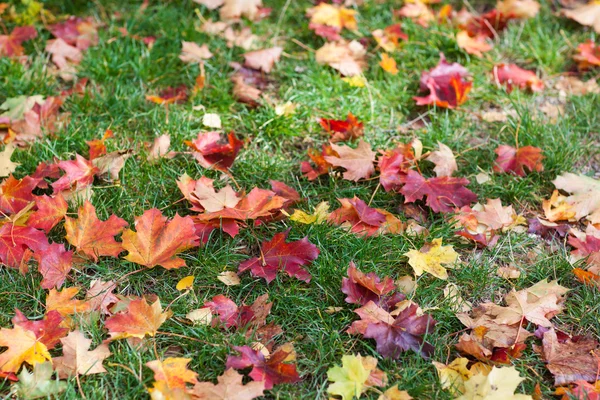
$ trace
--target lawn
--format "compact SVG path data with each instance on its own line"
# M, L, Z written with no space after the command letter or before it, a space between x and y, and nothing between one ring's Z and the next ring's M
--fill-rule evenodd
M300 163L308 160L307 150L328 143L329 135L318 122L320 118L343 120L350 111L364 124L364 138L376 151L420 139L424 152L437 150L439 141L454 151L458 167L455 176L467 178L480 203L497 198L527 219L544 216L541 203L555 190L552 181L562 172L599 176L599 94L565 95L554 86L569 71L585 81L598 75L599 69L580 72L572 58L578 44L597 36L592 29L557 15L560 5L542 1L539 13L531 19L512 21L493 42L494 48L479 58L458 47L453 25L433 22L427 29L408 18L399 19L393 12L403 6L401 1L368 0L356 7L358 30L341 32L345 38L369 40L363 88L342 80L339 71L316 61L315 53L326 41L309 29L306 9L315 5L307 1L264 0L272 14L255 22L244 19L236 26L249 27L259 38L256 49L281 45L284 53L268 75L267 93L275 104L297 104L294 114L281 115L264 99L256 108L235 100L230 62L243 63L246 49L228 45L224 38L200 31L204 20L219 20L219 12L189 1L150 1L146 8L137 1L49 1L42 2L45 9L60 20L67 16L91 17L100 23L98 44L89 46L75 72L75 81L65 81L54 72L45 42L53 37L43 19L33 18L39 36L23 44L27 62L0 56L0 102L20 96L54 96L87 78L85 91L67 97L60 111L68 123L14 151L15 178L33 174L40 162L51 163L88 155L88 141L101 138L109 128L115 135L105 141L108 151L131 151L116 180L94 179L91 200L101 221L115 213L133 228L134 219L153 207L168 217L195 215L176 184L182 175L213 178L218 188L229 184L238 192L270 187L270 180L282 181L299 192L301 200L289 208L310 212L325 200L333 211L340 206L337 199L358 197L374 208L386 210L405 222L414 217L405 206L403 194L384 190L377 179L344 180L338 168L311 181L302 175ZM581 283L572 272L585 262L572 263L566 237L546 239L522 229L499 232L497 245L484 247L457 235L449 213L436 213L418 201L424 234L401 233L363 236L332 223L302 224L285 217L262 224L249 223L234 238L216 228L205 244L180 253L186 265L177 269L145 268L122 257L83 257L69 273L63 287L79 287L81 300L94 280L117 281L115 293L121 296L158 296L163 308L173 311L154 337L147 336L139 347L121 339L108 343L111 355L102 362L107 372L70 378L59 399L147 398L155 378L147 362L174 356L192 359L187 366L203 381L217 382L236 346L251 345L245 328L233 329L190 322L185 316L220 294L241 305L268 293L273 308L266 321L282 326L273 344L293 343L300 382L279 384L264 393L267 399L327 398L327 372L349 353L375 357L390 382L382 390L396 384L416 399L455 399L441 384L432 361L448 363L460 354L455 347L465 328L457 317L453 299L442 294L449 282L457 286L463 299L475 306L485 302L501 303L508 292L527 288L543 279L556 280L569 290L562 311L551 320L556 330L572 335L599 336L599 288ZM423 338L436 349L428 360L410 349L392 360L379 354L374 340L346 333L359 306L346 303L341 287L351 261L362 271L396 279L415 275L404 254L439 237L461 257L446 281L426 273L416 278L417 288L407 296L438 322ZM217 279L223 271L237 271L240 263L259 254L259 244L288 229L290 242L307 237L321 252L307 268L313 278L308 283L280 272L272 282L240 272L241 285L227 286ZM0 266L0 327L11 329L16 308L30 319L41 319L46 312L47 289L43 289L34 259L27 273ZM415 105L421 73L438 65L439 54L468 68L473 87L466 102L455 109ZM215 130L202 124L206 113L219 114L223 132L233 132L245 142L228 173L199 165L186 144L201 132ZM538 384L544 399L554 394L553 376L534 347L542 341L532 336L522 354L509 360L524 379L516 393L532 394ZM183 40L207 45L213 56L204 61L206 84L183 103L160 105L146 99L169 87L194 87L201 66L179 60ZM498 145L541 147L544 169L521 175L493 172ZM500 62L512 63L536 72L546 85L541 92L506 88L493 82L491 68ZM392 55L399 71L395 76L379 67L381 48L377 48L370 33L400 21L407 38ZM104 321L109 317L96 312L72 315L71 329L79 328L97 346L109 337ZM175 156L149 161L147 144L168 133ZM66 241L63 221L49 231L48 240L77 249ZM517 267L521 275L511 280L498 275L497 269L508 266ZM189 275L196 277L191 291L176 290L177 282ZM0 393L8 398L14 385L8 378L0 385ZM420 173L432 177L434 164L422 160ZM20 24L6 14L2 24L8 32ZM67 216L76 219L80 201L70 202ZM504 112L500 121L490 122L489 111ZM150 36L157 38L151 47L139 39ZM55 358L62 354L60 344L49 352ZM370 389L362 398L378 398L378 392ZM52 189L37 188L34 194L52 194ZM479 12L494 7L472 5ZM533 333L535 324L521 321ZM17 1L16 11L27 7ZM489 179L478 184L482 173Z

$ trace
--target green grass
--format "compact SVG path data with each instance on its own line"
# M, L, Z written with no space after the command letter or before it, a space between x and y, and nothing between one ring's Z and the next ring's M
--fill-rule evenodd
M286 52L271 74L274 85L271 95L300 105L295 115L278 118L270 107L250 108L233 100L228 62L242 60L243 49L227 47L225 41L197 31L196 5L206 18L219 16L189 1L154 2L141 14L138 1L67 2L45 1L45 8L55 13L97 17L104 22L98 46L88 49L77 76L90 79L89 89L84 97L71 96L62 109L70 114L69 124L56 134L16 153L18 178L33 172L38 162L73 158L75 153L87 155L86 141L101 137L107 127L116 133L108 142L109 150L136 148L136 155L128 160L117 184L95 182L93 202L102 220L114 213L131 223L148 208L159 207L167 216L190 214L175 184L180 175L219 177L218 173L202 169L191 157L182 156L149 164L142 146L164 132L171 135L173 151L186 151L183 141L193 139L202 128L202 111L192 111L192 106L202 104L208 112L220 113L225 131L232 130L248 141L231 170L242 188L267 187L270 179L282 180L297 189L306 200L299 208L309 210L323 200L337 208L336 198L358 196L368 202L378 182L351 183L332 176L309 182L300 175L299 162L305 159L306 148L326 142L316 117L342 118L349 110L365 122L365 139L376 148L388 148L417 136L428 151L441 141L458 153L459 175L467 177L479 199L498 198L530 217L541 210L541 201L552 193L551 181L562 171L598 173L599 95L569 98L564 114L554 124L538 112L536 102L559 96L552 87L536 96L516 90L509 94L491 83L491 67L498 62L515 62L548 78L573 68L571 47L594 34L566 20L555 17L551 5L545 2L537 18L512 24L483 59L468 56L457 47L450 27L434 26L427 30L409 21L402 24L410 39L395 56L400 73L392 77L377 67L378 53L369 53L368 88L351 88L334 70L317 64L313 55L289 39L293 38L315 50L323 41L308 30L304 12L310 1L292 1L282 16L283 0L265 0L273 10L272 17L250 25L266 46L277 42ZM565 311L553 320L562 331L600 335L598 290L580 285L574 278L563 243L548 243L526 234L508 233L491 249L479 250L459 239L442 215L428 214L429 237L385 236L363 239L331 225L306 226L284 221L243 231L235 238L215 232L206 246L185 253L186 267L172 271L157 268L132 275L117 287L120 295L157 294L165 307L180 294L174 285L186 275L196 275L194 293L177 300L172 307L174 315L160 330L203 341L210 344L159 334L155 340L159 355L189 357L201 380L214 380L222 374L231 346L247 344L243 333L186 324L184 315L219 293L246 304L267 292L274 305L268 321L282 325L284 332L277 342L293 341L298 354L298 367L303 379L298 385L278 385L267 394L268 399L326 398L326 371L348 353L376 356L391 382L418 399L448 399L452 397L441 389L432 363L409 351L395 361L378 357L373 341L350 336L344 332L355 317L339 288L351 260L361 269L396 278L413 272L402 254L437 236L461 253L462 268L451 271L449 281L459 285L463 298L474 303L500 300L511 288L522 289L548 277L570 288ZM314 278L309 285L280 275L270 285L245 273L240 286L226 287L215 278L223 270L232 270L256 250L257 239L266 239L291 226L291 240L307 236L322 252L309 269ZM148 398L145 387L152 385L152 372L142 365L156 358L151 345L137 350L120 340L109 345L113 354L105 363L108 373L81 378L81 386L88 399L116 398L135 399ZM439 51L470 69L475 86L462 111L428 110L413 105L421 71L437 65ZM26 67L7 58L0 58L0 101L19 95L54 95L66 85L47 71L48 56L42 51L50 33L45 33L25 46L32 63ZM458 354L453 346L463 328L441 293L447 283L430 276L420 277L414 300L439 322L427 339L437 348L433 359L444 363ZM13 269L0 268L0 326L10 327L15 307L31 318L43 316L46 292L39 287L40 277L35 271L22 275ZM146 101L144 96L181 83L192 87L199 67L183 64L178 58L181 40L207 43L215 56L206 62L208 87L188 103L165 108ZM545 170L522 178L491 173L497 144L514 144L517 129L519 144L543 148ZM96 263L89 262L70 275L67 286L89 287L91 279L116 279L138 267L122 259L103 258ZM523 358L513 362L526 379L520 391L529 394L538 382L545 396L553 392L551 376L530 345ZM359 35L348 33L347 38L356 38L393 23L391 10L401 3L369 1L359 9ZM492 106L514 108L518 116L501 123L484 123L473 116ZM403 197L378 190L371 205L397 213ZM121 37L116 28L125 26L131 34L158 36L151 51L140 41ZM521 277L510 282L495 275L498 267L512 263L523 270ZM85 329L97 345L107 336L101 321L90 321ZM397 128L425 113L426 127L405 134ZM81 398L74 379L61 398ZM492 181L478 185L473 177L482 170L491 175ZM60 226L52 232L52 240L63 241L64 230ZM344 307L339 313L325 314L327 307ZM0 393L8 393L8 384L1 385ZM122 18L109 17L118 10Z

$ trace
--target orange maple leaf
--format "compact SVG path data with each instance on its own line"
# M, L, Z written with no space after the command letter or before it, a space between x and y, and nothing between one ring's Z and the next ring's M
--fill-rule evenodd
M143 339L146 335L155 336L159 328L166 319L170 317L171 312L162 312L162 307L159 299L150 306L147 302L145 298L130 301L128 309L107 319L105 325L109 331L111 338L107 340L109 341L132 337Z
M15 373L19 370L22 363L26 362L32 365L52 359L46 346L37 339L34 333L19 326L16 326L12 329L0 328L0 346L9 348L0 355L0 372L11 372Z
M115 241L114 236L122 232L127 223L126 221L112 214L108 220L102 221L97 218L95 207L87 200L82 207L78 211L78 219L65 217L65 222L66 238L70 244L76 247L78 251L97 261L99 256L110 256L117 257L123 249L121 243Z
M151 268L159 265L167 269L173 269L185 266L185 261L175 255L181 252L199 245L198 238L195 233L194 222L190 216L182 217L177 214L170 222L162 214L160 210L155 208L145 211L143 215L136 218L135 225L137 232L128 229L123 234L123 248L129 252L124 259Z

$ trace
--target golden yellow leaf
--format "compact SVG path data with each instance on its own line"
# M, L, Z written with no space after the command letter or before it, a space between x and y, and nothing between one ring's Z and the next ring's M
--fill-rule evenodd
M413 268L416 276L420 276L425 271L441 279L448 279L447 270L441 265L446 263L448 267L458 260L459 256L454 250L452 246L442 246L442 239L438 238L427 244L419 250L411 250L404 254L409 258L408 264Z
M192 290L195 277L192 275L183 278L177 283L176 288L177 290L181 291L188 290Z
M481 373L475 375L464 382L465 389L464 394L455 400L531 400L532 396L521 394L513 394L524 378L520 377L519 372L513 367L503 367L501 368L493 367L487 376Z
M361 76L355 75L356 76L346 77L342 78L343 81L347 83L352 87L357 87L361 88L366 86L366 82L367 82L365 78Z
M363 357L359 354L355 355L344 355L342 358L342 366L334 366L327 371L328 380L332 382L327 389L327 393L334 395L340 396L345 400L349 400L355 397L359 398L364 391L369 387L369 379L374 372L376 376L383 376L380 371L376 368L377 360L372 357Z
M326 221L330 213L329 210L329 206L328 202L320 202L314 209L313 214L307 214L306 212L296 209L290 217L291 220L297 222L304 224L320 224Z
M382 53L381 56L381 60L379 63L383 70L393 75L395 75L399 73L395 59L391 57L386 53Z
M38 341L34 333L19 326L16 326L12 329L0 328L0 347L7 347L7 350L0 354L0 371L5 372L11 372L16 373L24 362L34 365L38 363L42 363L47 360L51 360L51 357L46 346L42 343Z

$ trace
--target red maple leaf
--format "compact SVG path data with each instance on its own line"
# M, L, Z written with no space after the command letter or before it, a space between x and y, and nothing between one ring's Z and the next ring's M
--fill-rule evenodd
M220 323L229 328L233 327L242 328L250 325L255 328L259 328L265 325L266 318L269 314L272 307L272 303L268 303L268 293L257 298L253 304L249 306L244 304L239 307L230 299L222 295L218 295L212 298L210 302L205 302L203 306L211 308L211 312L218 314L218 320L213 320L213 326Z
M96 27L97 25L92 18L88 18L84 19L79 17L71 16L66 21L57 24L49 25L48 28L54 36L63 40L67 43L81 50L85 50L92 45L98 44L98 36Z
M328 219L331 223L344 226L349 225L352 232L369 236L375 235L381 226L386 220L386 216L382 213L375 209L367 206L365 202L355 196L353 199L345 198L337 199L341 203L341 207L333 211L330 215Z
M52 184L55 193L62 191L71 189L74 186L81 188L92 184L95 176L100 170L90 161L78 154L76 154L75 160L62 161L57 164L59 168L66 173L58 180Z
M78 220L70 217L65 217L65 222L66 238L70 244L76 247L78 251L97 261L99 256L108 256L117 257L123 250L122 244L115 241L114 237L122 232L124 228L128 225L126 221L120 218L115 215L111 215L107 221L101 221L97 217L95 208L87 199L83 206L78 209Z
M286 208L289 206L302 200L302 198L298 192L294 189L286 184L282 182L274 180L270 180L271 188L277 195L286 199L286 202L283 207Z
M361 334L366 338L373 338L376 342L378 352L385 357L398 358L401 353L410 349L427 358L433 353L434 347L424 341L422 336L431 331L437 322L430 315L417 315L418 306L412 303L401 311L395 318L373 302L369 302L364 306L354 311L360 316L361 320L354 322L348 330L349 334Z
M172 104L179 104L187 102L188 97L188 89L185 85L181 85L175 88L169 87L163 90L157 95L147 95L146 98L147 100L157 104L165 105Z
M364 305L371 301L379 305L386 310L393 308L396 304L405 299L405 296L401 293L390 293L396 291L396 286L393 279L387 276L383 280L373 272L365 274L356 268L355 263L351 261L347 272L348 278L342 278L342 292L347 295L345 300L347 303Z
M197 138L192 141L186 141L185 143L194 150L193 154L199 164L205 168L212 168L223 171L229 170L244 142L236 138L235 134L231 132L227 135L227 144L221 144L221 135L217 132L207 132L205 133L199 133Z
M42 162L37 165L35 172L29 176L38 181L37 187L44 189L48 188L48 183L44 180L47 178L54 179L58 179L60 176L60 170L56 163L47 164L47 163Z
M23 55L24 50L22 43L37 37L37 32L34 26L23 26L21 27L15 27L9 35L0 35L0 57L7 56L9 57L14 56L19 56Z
M32 192L41 180L27 176L19 180L10 175L7 179L4 180L0 186L0 211L5 214L11 215L17 213L29 205L34 199Z
M577 48L577 54L573 58L578 64L579 69L586 70L594 66L600 66L600 45L596 45L591 39L589 41L579 44Z
M499 85L505 85L508 92L512 91L513 87L517 87L521 89L529 89L533 92L539 92L543 90L544 84L542 80L538 78L534 72L523 69L514 64L502 64L495 65L493 69L493 75L495 82Z
M332 166L328 161L326 161L325 157L330 156L339 156L335 150L329 145L323 144L321 153L315 149L309 149L307 154L315 166L314 168L310 163L311 162L305 161L301 162L301 171L305 177L311 181L322 175L327 174Z
M239 352L242 356L228 356L226 364L226 368L244 369L252 366L253 368L249 375L254 381L264 382L266 390L272 389L274 385L282 383L295 383L301 380L294 364L284 363L285 359L289 356L289 352L285 350L280 349L271 354L268 359L258 350L254 350L248 346L235 346L234 349Z
M588 256L593 253L600 252L600 238L596 237L591 234L586 235L584 240L574 236L569 236L568 243L576 249L572 251L573 255L579 258L583 258Z
M357 119L350 111L346 119L347 120L338 120L321 118L320 121L321 126L331 135L330 141L334 143L341 141L353 140L363 136L364 132L364 124Z
M480 16L474 16L466 23L465 29L469 34L471 36L484 36L490 38L495 38L498 34L500 32L506 28L510 20L515 18L515 16L511 14L506 14L502 13L496 9L494 9Z
M190 216L181 217L177 214L170 220L163 216L160 210L154 208L144 211L143 216L135 217L135 231L129 229L123 232L122 239L122 247L129 252L125 257L126 260L151 268L159 265L167 269L173 269L185 266L185 261L176 255L190 248L198 246L198 239L195 233L194 222Z
M42 320L31 321L17 309L15 309L15 315L12 320L13 325L21 327L34 333L37 339L46 346L48 350L52 349L59 343L61 338L65 337L68 333L70 329L60 326L64 319L58 311L54 310L48 311Z
M0 227L0 262L12 268L18 268L23 271L27 271L27 262L34 252L38 252L46 249L49 245L48 240L44 232L30 227L16 226L11 223L6 223Z
M310 273L301 267L311 263L319 256L319 249L313 244L309 242L307 237L297 241L290 242L286 242L289 231L277 233L272 240L263 242L261 246L261 256L250 259L240 264L239 268L239 272L250 270L253 276L264 277L268 283L274 280L279 270L285 271L291 277L295 277L308 283L311 279Z
M470 183L466 178L446 177L425 178L416 171L410 170L405 178L405 184L400 191L405 197L405 203L411 203L421 199L426 196L426 204L435 212L452 212L455 207L460 207L471 204L477 200L477 196L464 186Z
M457 63L451 64L447 62L443 53L440 53L440 60L437 66L430 70L423 72L420 81L420 89L423 93L429 90L429 95L425 97L414 97L418 105L436 105L443 108L455 108L461 105L466 101L468 93L472 87L472 83L462 80L469 74L465 67Z
M544 157L540 148L529 146L520 147L519 149L506 145L500 145L495 151L498 157L495 161L494 171L499 172L511 172L522 177L526 175L525 167L530 172L541 172L544 168L542 162Z
M414 162L414 153L412 149L412 145L410 144L402 144L392 150L382 151L381 155L378 159L378 166L380 173L380 182L386 192L399 189L404 183L403 179L406 175L410 166L412 166Z
M106 139L113 137L114 135L113 130L107 129L101 139L95 139L90 141L86 141L86 144L88 144L89 150L89 159L90 161L95 159L106 154L107 152L106 143L105 145Z
M315 34L324 38L330 41L336 41L341 39L339 32L341 31L340 28L311 22L308 28L314 31Z
M28 218L27 225L34 228L43 230L47 233L62 220L63 220L67 213L68 205L66 201L60 193L54 197L50 197L46 195L35 197L35 202L38 209Z
M64 244L52 243L46 248L39 251L34 254L39 264L38 269L43 277L41 284L42 289L60 288L64 282L73 265L73 251L67 251Z

